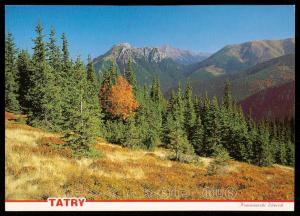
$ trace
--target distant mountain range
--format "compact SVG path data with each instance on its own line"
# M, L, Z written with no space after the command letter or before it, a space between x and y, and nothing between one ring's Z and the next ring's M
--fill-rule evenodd
M228 79L232 84L232 91L234 96L237 101L242 101L254 94L261 92L267 89L276 87L295 81L295 39L293 38L278 40L270 40L252 41L235 45L228 45L211 55L207 53L197 53L172 47L168 45L160 47L152 47L136 48L127 43L115 45L106 53L94 59L94 65L97 72L101 73L105 69L114 61L118 64L120 72L124 73L124 67L130 59L133 63L133 67L137 75L139 85L150 84L153 78L157 76L160 78L162 89L168 98L172 89L177 88L178 81L181 81L184 85L187 79L190 79L195 94L202 94L206 91L210 97L214 95L221 97L223 94L224 84Z

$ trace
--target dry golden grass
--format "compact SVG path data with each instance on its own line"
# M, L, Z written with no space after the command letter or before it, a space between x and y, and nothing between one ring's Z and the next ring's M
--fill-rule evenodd
M5 177L6 199L46 199L51 196L83 196L89 199L240 199L255 200L270 199L275 200L294 199L294 172L292 168L276 165L272 167L264 168L234 161L230 161L229 165L223 168L221 172L211 176L207 174L208 165L214 160L210 158L202 158L203 162L202 166L191 165L168 160L169 151L159 148L152 152L137 150L132 150L115 145L105 143L101 138L96 148L104 153L105 157L97 158L73 158L71 149L59 149L53 148L47 144L63 144L58 134L53 134L25 125L6 122L5 147Z

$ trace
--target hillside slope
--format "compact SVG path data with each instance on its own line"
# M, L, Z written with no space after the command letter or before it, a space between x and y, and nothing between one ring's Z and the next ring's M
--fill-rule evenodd
M250 114L256 120L261 120L265 118L272 119L276 118L282 120L286 117L291 118L289 117L294 117L295 113L295 82L291 82L275 87L269 88L252 95L244 100L240 102L241 105L245 113Z
M99 138L96 148L102 151L104 155L93 158L74 158L69 150L58 148L62 143L58 134L52 134L23 124L6 121L5 126L5 200L26 199L44 200L50 197L84 197L91 200L132 199L194 199L207 200L211 199L276 200L294 199L294 172L292 168L275 165L271 167L264 168L234 161L230 161L228 165L215 175L208 175L209 164L213 163L213 159L207 158L202 158L203 163L199 165L185 164L168 160L168 151L161 149L150 152L139 150L132 150L115 145L109 144ZM52 142L52 147L46 144Z
M250 41L245 43L234 45L230 45L226 46L200 63L196 64L190 69L189 76L192 79L200 79L207 76L218 76L224 74L232 74L240 72L249 68L259 63L281 56L290 54L295 53L295 38L287 38L289 39L277 40L270 40Z

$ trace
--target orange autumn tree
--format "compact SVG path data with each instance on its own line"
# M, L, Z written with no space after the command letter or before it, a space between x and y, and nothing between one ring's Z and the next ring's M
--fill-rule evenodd
M108 101L110 102L110 106L108 110L114 117L120 117L125 120L135 111L138 106L133 94L132 87L123 76L119 75L117 78L116 84L112 86L111 91L108 97Z

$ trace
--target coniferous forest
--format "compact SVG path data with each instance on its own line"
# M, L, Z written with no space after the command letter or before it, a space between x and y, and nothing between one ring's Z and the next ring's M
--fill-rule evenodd
M13 34L7 33L5 41L5 111L27 115L27 124L53 132L62 133L65 144L62 148L71 148L75 156L89 157L100 153L94 147L98 137L102 137L111 143L135 149L142 149L153 150L158 147L162 147L173 150L174 154L171 159L183 162L190 162L194 155L206 157L226 157L260 166L269 166L275 163L283 165L294 166L294 124L294 119L254 121L251 116L245 115L233 96L230 82L226 82L222 98L194 94L190 81L183 85L179 83L177 89L172 91L170 98L166 98L162 92L159 77L154 77L151 85L140 85L137 80L132 61L127 62L124 72L120 70L114 61L101 75L95 72L91 55L85 61L79 56L75 59L71 59L66 35L57 36L54 29L46 35L40 22L35 29L34 47L31 54L25 50L19 50L14 43ZM62 46L58 46L58 42L62 42Z

